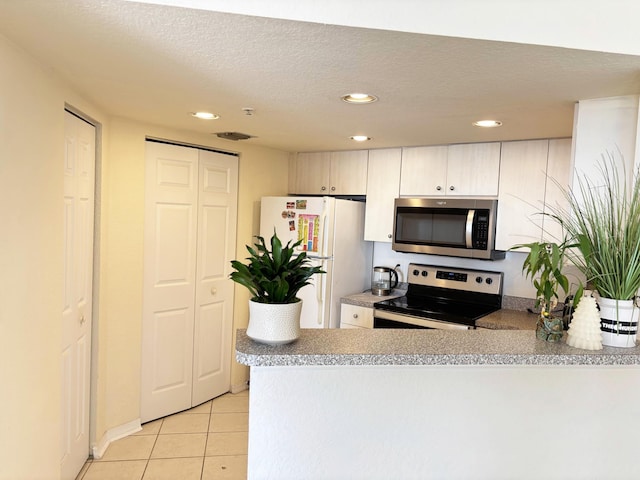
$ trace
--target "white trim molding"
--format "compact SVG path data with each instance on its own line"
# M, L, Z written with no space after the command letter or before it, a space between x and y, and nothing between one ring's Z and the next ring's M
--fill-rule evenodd
M140 431L142 430L141 422L139 418L137 419L122 425L110 429L105 433L97 444L92 445L91 452L93 458L98 459L102 458L110 444L115 441Z

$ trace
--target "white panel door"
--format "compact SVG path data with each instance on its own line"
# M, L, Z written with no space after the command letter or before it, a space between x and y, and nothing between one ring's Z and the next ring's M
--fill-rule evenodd
M230 261L235 257L237 207L238 157L207 151L199 151L198 245L197 253L193 374L192 405L196 405L229 391L232 348L233 302L234 294L233 282L228 278L231 271Z
M145 422L189 408L229 391L232 348L233 298L233 284L229 278L231 261L235 256L237 210L238 157L181 146L147 142L145 209L145 276L144 281L141 421Z
M144 280L144 296L143 307L141 420L144 422L186 409L191 408L195 284L197 196L198 192L198 149L150 142L146 144Z
M93 236L95 163L95 127L65 111L64 213L64 283L62 319L61 372L62 389L61 408L61 479L74 479L89 456L89 410L92 309Z

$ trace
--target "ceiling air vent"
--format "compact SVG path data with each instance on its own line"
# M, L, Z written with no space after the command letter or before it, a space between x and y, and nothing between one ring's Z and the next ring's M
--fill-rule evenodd
M220 138L236 141L241 140L245 140L253 137L250 135L238 132L217 132L216 135Z

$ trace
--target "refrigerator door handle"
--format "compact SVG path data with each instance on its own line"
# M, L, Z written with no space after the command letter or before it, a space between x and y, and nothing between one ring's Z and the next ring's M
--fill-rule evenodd
M327 212L325 207L322 212L320 221L319 242L319 249L318 256L323 257L327 256L327 249L325 243L327 223Z
M317 311L317 324L322 326L324 318L323 303L324 290L323 285L323 279L318 275L316 275L317 284L316 289ZM320 264L321 268L325 271L326 264L326 260L322 259Z

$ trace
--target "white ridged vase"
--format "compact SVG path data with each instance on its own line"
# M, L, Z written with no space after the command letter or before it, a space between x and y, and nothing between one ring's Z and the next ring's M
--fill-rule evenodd
M597 300L600 310L600 314L602 335L602 344L607 346L622 347L634 347L636 344L636 337L638 326L638 319L640 310L635 304L634 300L618 300L600 297Z
M290 343L299 338L300 334L300 317L302 305L302 300L298 299L296 303L282 304L272 304L249 301L249 321L246 334L256 342L272 345L278 345Z

